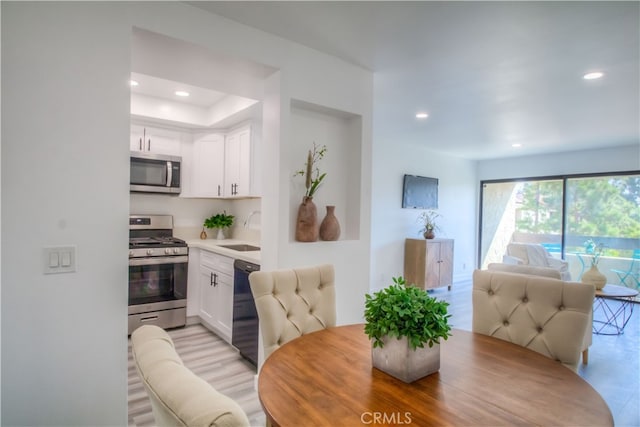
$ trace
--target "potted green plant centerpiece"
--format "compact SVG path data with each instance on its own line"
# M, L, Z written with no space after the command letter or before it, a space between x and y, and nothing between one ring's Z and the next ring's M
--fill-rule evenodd
M429 296L426 291L414 286L408 286L403 277L393 278L394 284L371 295L365 294L365 332L372 341L372 361L374 367L408 383L438 371L440 366L440 339L446 339L451 335L448 320L450 316L447 312L448 303Z
M209 218L205 219L204 223L204 227L211 229L218 229L217 235L216 239L221 240L226 238L223 231L224 228L232 227L234 220L234 216L226 214L226 211L223 211L223 213L219 213L214 215Z

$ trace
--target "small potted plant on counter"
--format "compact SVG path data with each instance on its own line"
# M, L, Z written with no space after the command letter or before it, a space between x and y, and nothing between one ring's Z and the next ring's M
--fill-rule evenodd
M365 294L365 332L372 341L372 362L374 367L408 383L438 371L440 367L440 339L448 339L451 328L448 322L450 316L447 312L448 303L429 296L425 290L412 286L408 286L403 277L393 278L394 284L371 295Z
M209 218L205 219L204 223L204 227L211 229L217 229L217 235L216 239L221 240L226 239L223 230L225 228L232 227L234 220L234 216L226 214L226 211L223 211L223 213L219 213L214 215Z

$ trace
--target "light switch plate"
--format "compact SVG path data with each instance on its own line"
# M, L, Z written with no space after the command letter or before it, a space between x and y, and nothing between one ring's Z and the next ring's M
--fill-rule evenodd
M76 245L72 245L68 246L47 247L43 248L43 273L45 274L68 273L76 272Z

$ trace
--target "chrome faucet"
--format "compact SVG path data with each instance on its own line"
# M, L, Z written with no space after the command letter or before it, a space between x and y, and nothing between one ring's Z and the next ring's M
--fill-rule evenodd
M244 222L244 227L247 228L250 223L251 218L256 214L261 214L261 211L259 210L255 210L250 213L247 218Z

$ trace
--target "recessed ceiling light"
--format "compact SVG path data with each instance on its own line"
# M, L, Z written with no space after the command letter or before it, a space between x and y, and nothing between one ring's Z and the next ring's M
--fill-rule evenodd
M586 74L582 77L586 80L591 80L598 79L604 76L604 73L600 72L591 72Z
M138 82L134 80L130 80L130 86L138 86L139 84Z
M184 97L188 97L190 95L189 92L183 91L176 91L175 94L177 96Z
M420 112L416 113L415 117L419 119L424 119L428 117L428 113L423 112Z
M518 148L522 147L522 144L520 143L513 143L511 146L514 148Z

